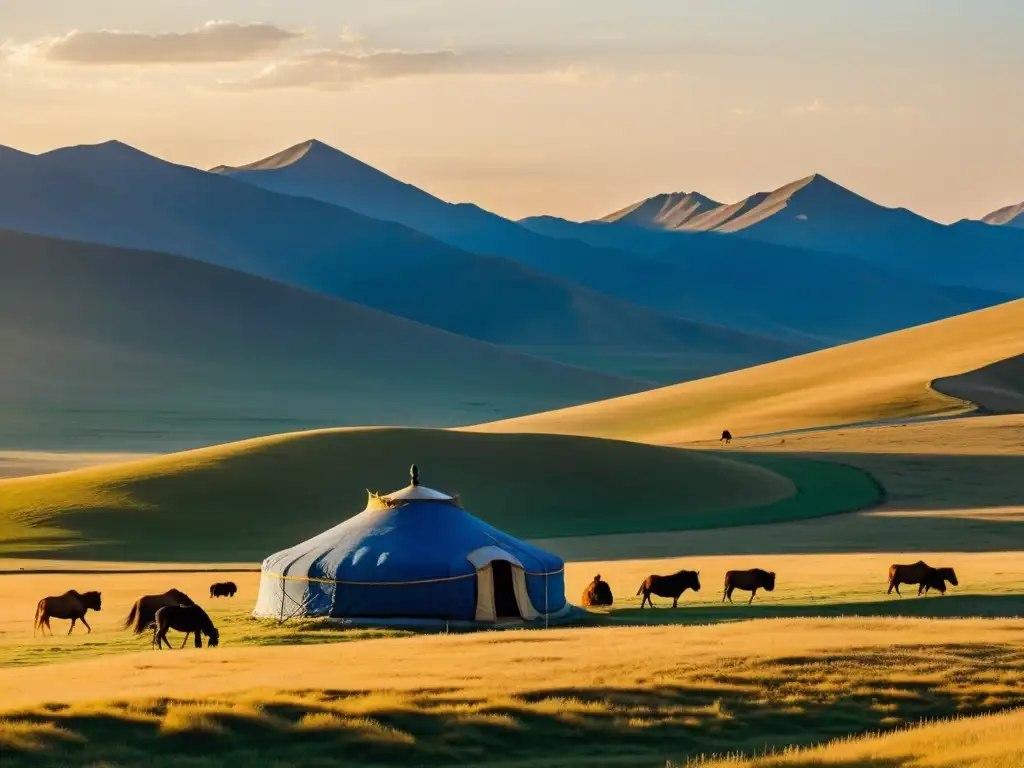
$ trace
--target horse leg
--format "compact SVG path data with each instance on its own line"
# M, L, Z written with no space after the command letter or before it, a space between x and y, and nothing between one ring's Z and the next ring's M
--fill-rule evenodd
M202 633L197 630L194 634L194 643L196 648L202 648Z
M757 588L754 588L752 591L751 596L748 602L748 605L750 605L756 594Z
M179 649L184 648L184 647L188 640L191 633L190 631L186 631L183 641Z
M895 582L894 586L896 591L899 596L902 596L899 586L899 582Z
M678 603L679 596L678 595L674 597L673 598L673 608L676 608Z
M71 623L68 634L69 635L73 632L74 626L75 628L76 618L74 617L71 618Z
M48 630L51 636L53 635L52 628L50 624L50 615L44 615L42 622L45 626L46 630Z
M87 634L91 633L91 627L87 622L84 615L81 619L82 623L86 626L87 630Z

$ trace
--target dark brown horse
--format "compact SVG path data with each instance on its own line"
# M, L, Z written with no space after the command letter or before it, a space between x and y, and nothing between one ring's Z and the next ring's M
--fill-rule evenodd
M178 589L172 589L160 595L149 595L141 597L136 601L124 623L123 628L127 629L131 628L135 634L141 634L148 628L153 626L157 610L164 606L195 606L194 601Z
M732 437L730 430L723 430L720 442L727 444L731 443Z
M224 596L225 597L233 597L237 591L237 587L234 582L228 582L213 583L210 588L210 597L213 598Z
M946 580L956 587L958 582L955 572L952 568L934 568L920 560L912 564L892 564L889 569L889 582L887 594L891 594L894 588L898 595L902 596L899 588L900 584L915 584L919 586L918 596L934 588L944 595L946 590L945 584Z
M755 568L747 570L733 570L726 573L724 582L723 603L727 599L732 603L732 595L734 590L738 589L752 592L748 605L752 602L757 590L762 588L770 592L775 589L776 573Z
M636 595L643 595L641 609L648 603L653 607L652 594L662 597L671 597L673 601L673 608L677 607L678 599L687 588L696 591L700 591L699 571L682 570L674 574L665 576L653 575L648 576L640 586Z
M167 638L167 634L170 629L186 632L181 648L187 643L189 635L194 634L195 648L202 648L201 634L205 634L208 639L208 647L216 647L219 643L219 633L206 613L198 606L170 605L161 607L156 611L154 623L153 646L160 650L165 643L168 648L172 647Z
M609 584L601 579L600 575L596 575L593 580L584 591L582 596L581 603L584 607L595 606L610 606L613 602L613 596Z
M101 593L97 591L91 591L84 593L80 593L74 590L70 590L62 595L46 597L38 601L34 622L34 636L37 630L49 630L51 635L50 618L71 619L71 624L68 634L70 635L75 627L76 621L81 620L87 629L87 634L91 632L91 628L85 619L85 615L89 609L101 611Z

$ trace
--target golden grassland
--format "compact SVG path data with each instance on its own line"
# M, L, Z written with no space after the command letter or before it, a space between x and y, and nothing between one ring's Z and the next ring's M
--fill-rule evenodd
M0 669L0 684L8 710L0 727L0 741L20 765L79 763L178 765L324 764L343 749L347 759L382 764L521 764L579 765L656 763L707 752L758 751L959 714L992 712L1024 704L1024 630L1018 620L835 619L831 620L774 620L737 624L517 631L375 639L343 644L209 649L108 655L68 665L17 666Z
M894 733L867 737L838 739L825 745L811 748L786 750L781 753L751 758L738 757L730 759L687 761L688 768L812 768L816 766L839 768L1019 768L1024 765L1024 710L1018 709L1010 712L983 716L958 718L900 730Z
M991 364L1024 354L1024 299L878 337L727 374L609 400L473 427L475 431L576 434L670 444L714 438L727 428L735 435L752 435L825 426L965 412L970 406L958 397L976 398L978 404L1019 411L1024 407L1019 364L990 368ZM957 377L949 388L956 396L945 395L930 386L932 380Z

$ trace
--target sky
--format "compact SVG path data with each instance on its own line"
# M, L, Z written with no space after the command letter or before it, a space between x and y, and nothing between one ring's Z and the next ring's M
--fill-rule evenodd
M1017 0L739 0L727 3L683 0L361 0L0 0L0 144L36 153L60 146L119 139L167 160L202 167L245 164L314 137L450 201L470 201L512 218L543 213L588 220L660 192L697 191L725 203L818 172L884 205L906 207L942 222L976 217L1024 198L1024 2Z

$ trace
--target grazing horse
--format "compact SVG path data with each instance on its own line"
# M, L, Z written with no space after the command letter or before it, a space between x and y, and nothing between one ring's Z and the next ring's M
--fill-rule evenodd
M674 574L665 576L655 575L649 575L640 586L636 595L643 595L641 610L647 602L653 607L652 594L662 597L671 597L673 601L673 608L677 607L678 599L687 588L696 591L700 591L699 571L681 570Z
M723 430L720 442L727 444L731 443L732 437L730 430Z
M225 597L233 597L237 591L237 587L234 582L230 582L215 583L210 586L210 597L213 598L224 596Z
M912 564L892 564L889 569L889 582L887 594L891 594L894 588L898 595L902 596L899 588L900 584L917 584L919 589L918 595L933 588L937 589L940 593L945 594L945 582L947 581L957 587L958 582L955 572L952 568L934 568L920 560Z
M762 588L770 592L774 590L776 577L775 573L756 568L747 570L736 570L728 571L725 576L722 603L727 599L731 602L734 589L738 589L752 592L748 605L752 603L758 589Z
M68 634L70 635L75 627L76 621L81 620L87 629L87 633L91 633L91 628L85 619L85 615L89 609L101 611L101 593L97 591L91 591L84 593L80 593L74 590L70 590L62 595L46 597L38 601L34 622L34 636L37 630L50 630L51 636L50 618L71 619L71 624Z
M195 606L194 601L178 589L172 589L162 594L143 596L136 601L124 623L123 628L127 629L131 628L135 634L141 634L154 623L156 613L158 609L164 606Z
M613 596L609 584L601 579L600 575L596 575L593 580L584 591L582 597L581 602L584 607L595 606L610 606L613 602Z
M208 638L208 647L216 647L219 643L219 633L206 613L199 606L170 605L161 607L156 611L154 623L153 646L158 649L162 649L162 645L166 644L168 648L172 647L167 638L167 634L170 629L186 632L181 648L187 643L189 635L194 634L195 648L202 648L201 634L205 634Z

